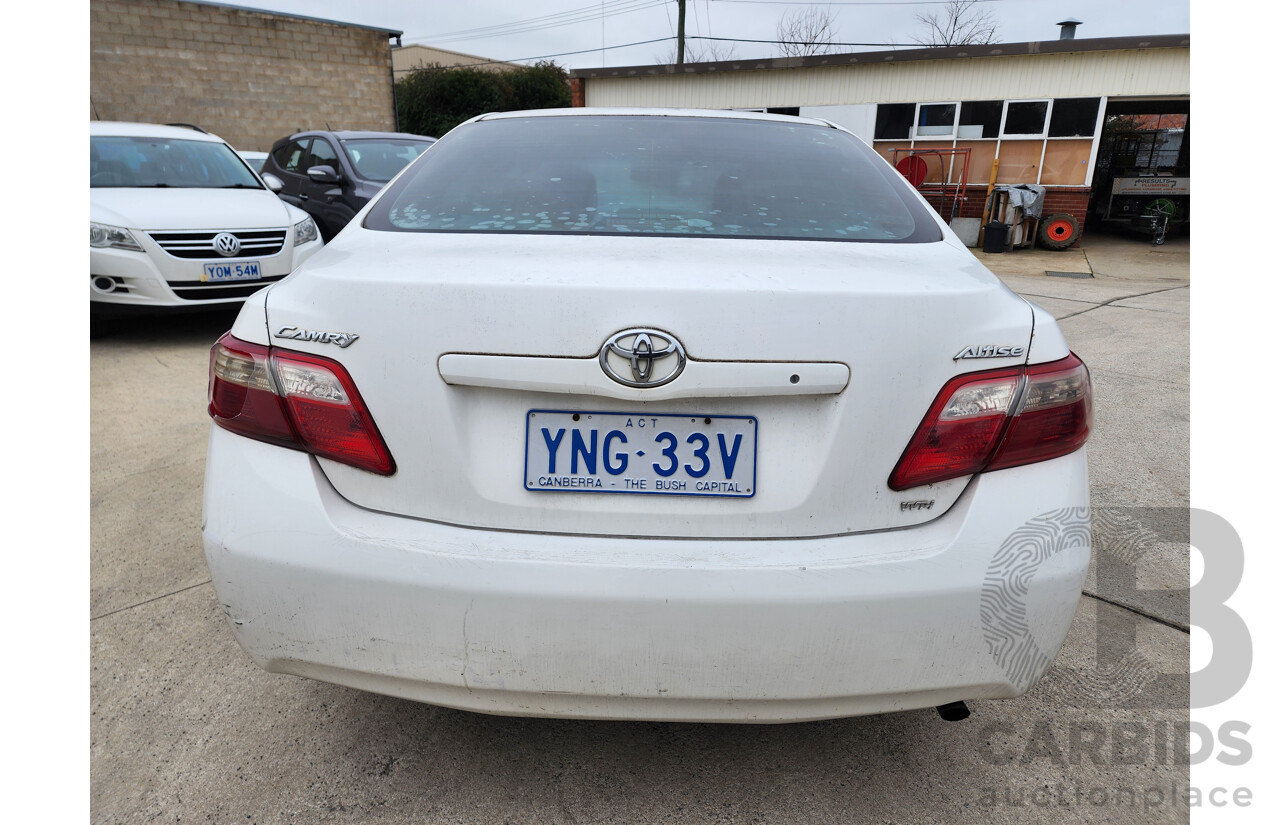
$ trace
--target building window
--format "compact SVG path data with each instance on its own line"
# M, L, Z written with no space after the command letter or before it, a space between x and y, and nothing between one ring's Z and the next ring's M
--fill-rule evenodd
M912 103L904 104L882 104L877 106L874 140L905 140L911 137L911 129L915 114L916 104Z
M958 137L962 139L985 138L997 138L999 134L1004 102L1001 100L965 102L961 104L958 133Z
M1048 133L1049 137L1093 137L1096 129L1100 98L1071 98L1054 100Z
M1003 135L1008 136L1031 137L1042 137L1045 133L1045 126L1049 103L1046 99L1036 101L1011 101L1007 103Z
M890 161L895 150L913 149L918 151L968 149L968 181L983 180L999 156L996 183L1035 183L1051 186L1087 187L1091 179L1094 147L1101 112L1105 110L1104 97L1017 100L981 100L944 103L897 103L876 105L874 149ZM925 183L938 182L932 176Z
M920 104L916 130L916 137L923 137L952 136L955 132L955 122L958 105L954 103L941 103L937 104Z

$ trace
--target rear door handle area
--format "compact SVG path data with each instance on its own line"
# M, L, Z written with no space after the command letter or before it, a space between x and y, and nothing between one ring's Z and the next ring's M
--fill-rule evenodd
M723 362L690 360L680 376L668 384L652 388L629 388L609 379L602 370L597 358L574 358L448 353L438 359L438 371L447 384L533 391L592 395L634 400L659 400L688 397L737 397L823 395L840 394L849 383L850 369L846 364L837 362Z

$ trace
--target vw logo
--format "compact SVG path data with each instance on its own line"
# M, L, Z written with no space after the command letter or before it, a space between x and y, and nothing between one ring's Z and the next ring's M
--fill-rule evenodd
M655 329L630 329L615 334L606 341L599 355L599 362L605 374L615 381L626 386L638 388L649 388L661 386L670 382L680 375L686 364L686 356L680 343L670 334Z
M223 256L228 257L237 255L241 249L241 244L239 239L235 235L224 232L214 236L212 243L214 249Z

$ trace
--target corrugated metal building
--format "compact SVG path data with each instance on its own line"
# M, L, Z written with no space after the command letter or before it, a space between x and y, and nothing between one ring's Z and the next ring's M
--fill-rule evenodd
M595 107L664 107L764 110L827 119L853 131L889 159L901 158L906 150L939 150L922 188L958 182L960 157L952 150L967 149L969 191L959 214L979 218L993 167L999 184L1032 183L1047 187L1045 211L1071 213L1083 222L1091 200L1105 200L1113 169L1099 153L1107 116L1170 115L1179 117L1181 151L1148 165L1143 174L1187 174L1190 141L1185 136L1190 94L1190 35L1166 35L982 45L694 64L640 66L579 70L571 73L575 105Z

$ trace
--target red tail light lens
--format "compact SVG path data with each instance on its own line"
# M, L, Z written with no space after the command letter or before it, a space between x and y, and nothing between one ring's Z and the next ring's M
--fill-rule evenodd
M210 365L209 412L215 423L231 431L255 439L300 450L383 475L395 473L394 462L348 372L339 363L316 356L246 343L226 334L212 347Z
M1001 469L1051 459L1073 452L1085 443L1092 425L1092 396L1088 370L1075 354L1059 361L1025 368L1009 368L958 376L943 387L916 431L890 477L890 489L901 490L994 469Z
M1009 412L1016 398L1022 375L1020 367L959 376L948 382L937 396L892 473L889 484L892 489L899 490L980 472L986 465L1007 424Z

